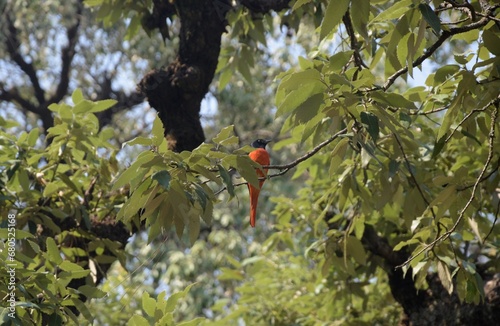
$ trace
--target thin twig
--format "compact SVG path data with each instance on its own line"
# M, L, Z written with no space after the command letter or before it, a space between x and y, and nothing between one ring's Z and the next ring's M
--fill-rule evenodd
M444 30L435 43L431 46L420 56L412 63L412 67L417 67L422 63L428 58L436 52L447 39L454 35L464 33L484 26L491 20L487 17L494 13L496 6L490 6L484 16L479 21L463 26L451 28L450 30ZM382 88L385 91L395 82L397 78L404 74L408 72L408 64L406 66L400 69L390 76L385 83ZM374 88L371 90L375 90L379 88Z
M326 140L319 144L311 150L302 156L291 162L287 164L281 165L272 165L262 166L263 168L268 169L277 169L281 170L286 169L288 170L292 168L311 157L324 147L339 137L347 132L347 128L344 128Z
M474 109L465 116L452 131L448 137L446 138L445 143L447 143L462 124L466 122L474 113L483 112L487 110L490 106L494 105L498 105L499 102L500 104L500 96L496 97L498 98L492 100L487 104L483 107L479 109Z
M494 220L490 229L488 233L483 240L483 243L485 243L487 239L491 234L495 226L499 215L500 207L500 195L498 191L497 193L497 197L499 197L499 202L498 200L496 211Z
M411 178L415 184L419 193L426 204L429 207L430 203L427 199L416 178L411 168L411 166L408 158L404 151L404 149L401 142L399 138L395 133L394 135L395 139L402 154L408 170L410 174ZM431 212L435 220L436 216L435 213L432 207L431 208Z
M265 180L269 179L283 175L291 169L314 155L320 150L324 147L329 144L336 139L347 132L347 128L344 128L326 140L316 146L311 150L302 156L287 164L281 165L265 165L261 167L264 169L273 169L282 170L274 174L264 177L260 177L259 180ZM225 186L213 193L217 195L228 188ZM234 188L235 187L248 184L247 182L237 183L233 184Z
M479 175L474 184L471 195L469 199L460 212L458 217L454 225L447 231L425 246L410 257L402 264L395 267L400 268L407 265L418 256L423 253L433 248L436 244L440 243L445 240L454 232L465 215L466 210L469 208L475 198L475 194L480 183L493 157L494 149L495 129L496 123L498 116L498 107L496 105L491 117L491 122L489 136L489 143L488 145L489 149L488 156L482 170Z
M428 115L444 111L448 109L449 107L450 106L445 106L436 109L424 112L415 111L407 113L410 115Z

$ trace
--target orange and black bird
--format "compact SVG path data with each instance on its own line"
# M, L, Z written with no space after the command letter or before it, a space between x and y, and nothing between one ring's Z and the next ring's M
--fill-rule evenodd
M258 163L263 166L270 165L270 158L269 154L265 148L270 141L262 139L256 139L251 145L256 149L249 153L249 157L254 161ZM253 186L248 182L248 186L250 198L250 225L255 228L256 214L259 194L265 181L266 180L259 180L259 189ZM259 169L257 172L259 178L267 176L267 168L263 171Z

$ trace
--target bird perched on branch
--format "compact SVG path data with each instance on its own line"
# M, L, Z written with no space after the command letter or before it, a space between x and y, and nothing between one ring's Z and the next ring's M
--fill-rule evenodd
M251 145L256 149L249 153L249 157L254 161L258 163L263 166L270 165L270 158L269 154L265 148L270 141L262 139L256 139ZM256 214L259 194L265 181L266 180L259 180L259 188L257 188L248 183L248 186L250 198L250 225L255 228ZM261 170L260 169L256 171L259 178L267 176L267 169Z

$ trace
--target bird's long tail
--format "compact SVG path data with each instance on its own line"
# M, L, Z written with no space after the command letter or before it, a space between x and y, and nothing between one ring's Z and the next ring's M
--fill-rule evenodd
M248 186L249 190L250 202L250 225L255 228L256 219L256 215L258 202L258 198L260 193L260 190L249 184ZM262 184L261 182L261 186L262 188Z

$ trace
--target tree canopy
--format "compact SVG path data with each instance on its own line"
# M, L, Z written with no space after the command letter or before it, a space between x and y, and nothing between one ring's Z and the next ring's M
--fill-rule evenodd
M406 325L493 324L500 319L499 213L500 209L500 151L498 112L500 105L500 5L493 1L345 0L140 1L75 0L73 8L53 2L6 3L2 13L0 105L0 204L2 241L0 247L1 297L15 297L15 305L2 301L1 317L4 324L45 325L76 323L147 325L201 324L344 325ZM246 184L258 185L257 164L246 155L254 138L272 138L268 180L262 190L257 228L249 229Z

